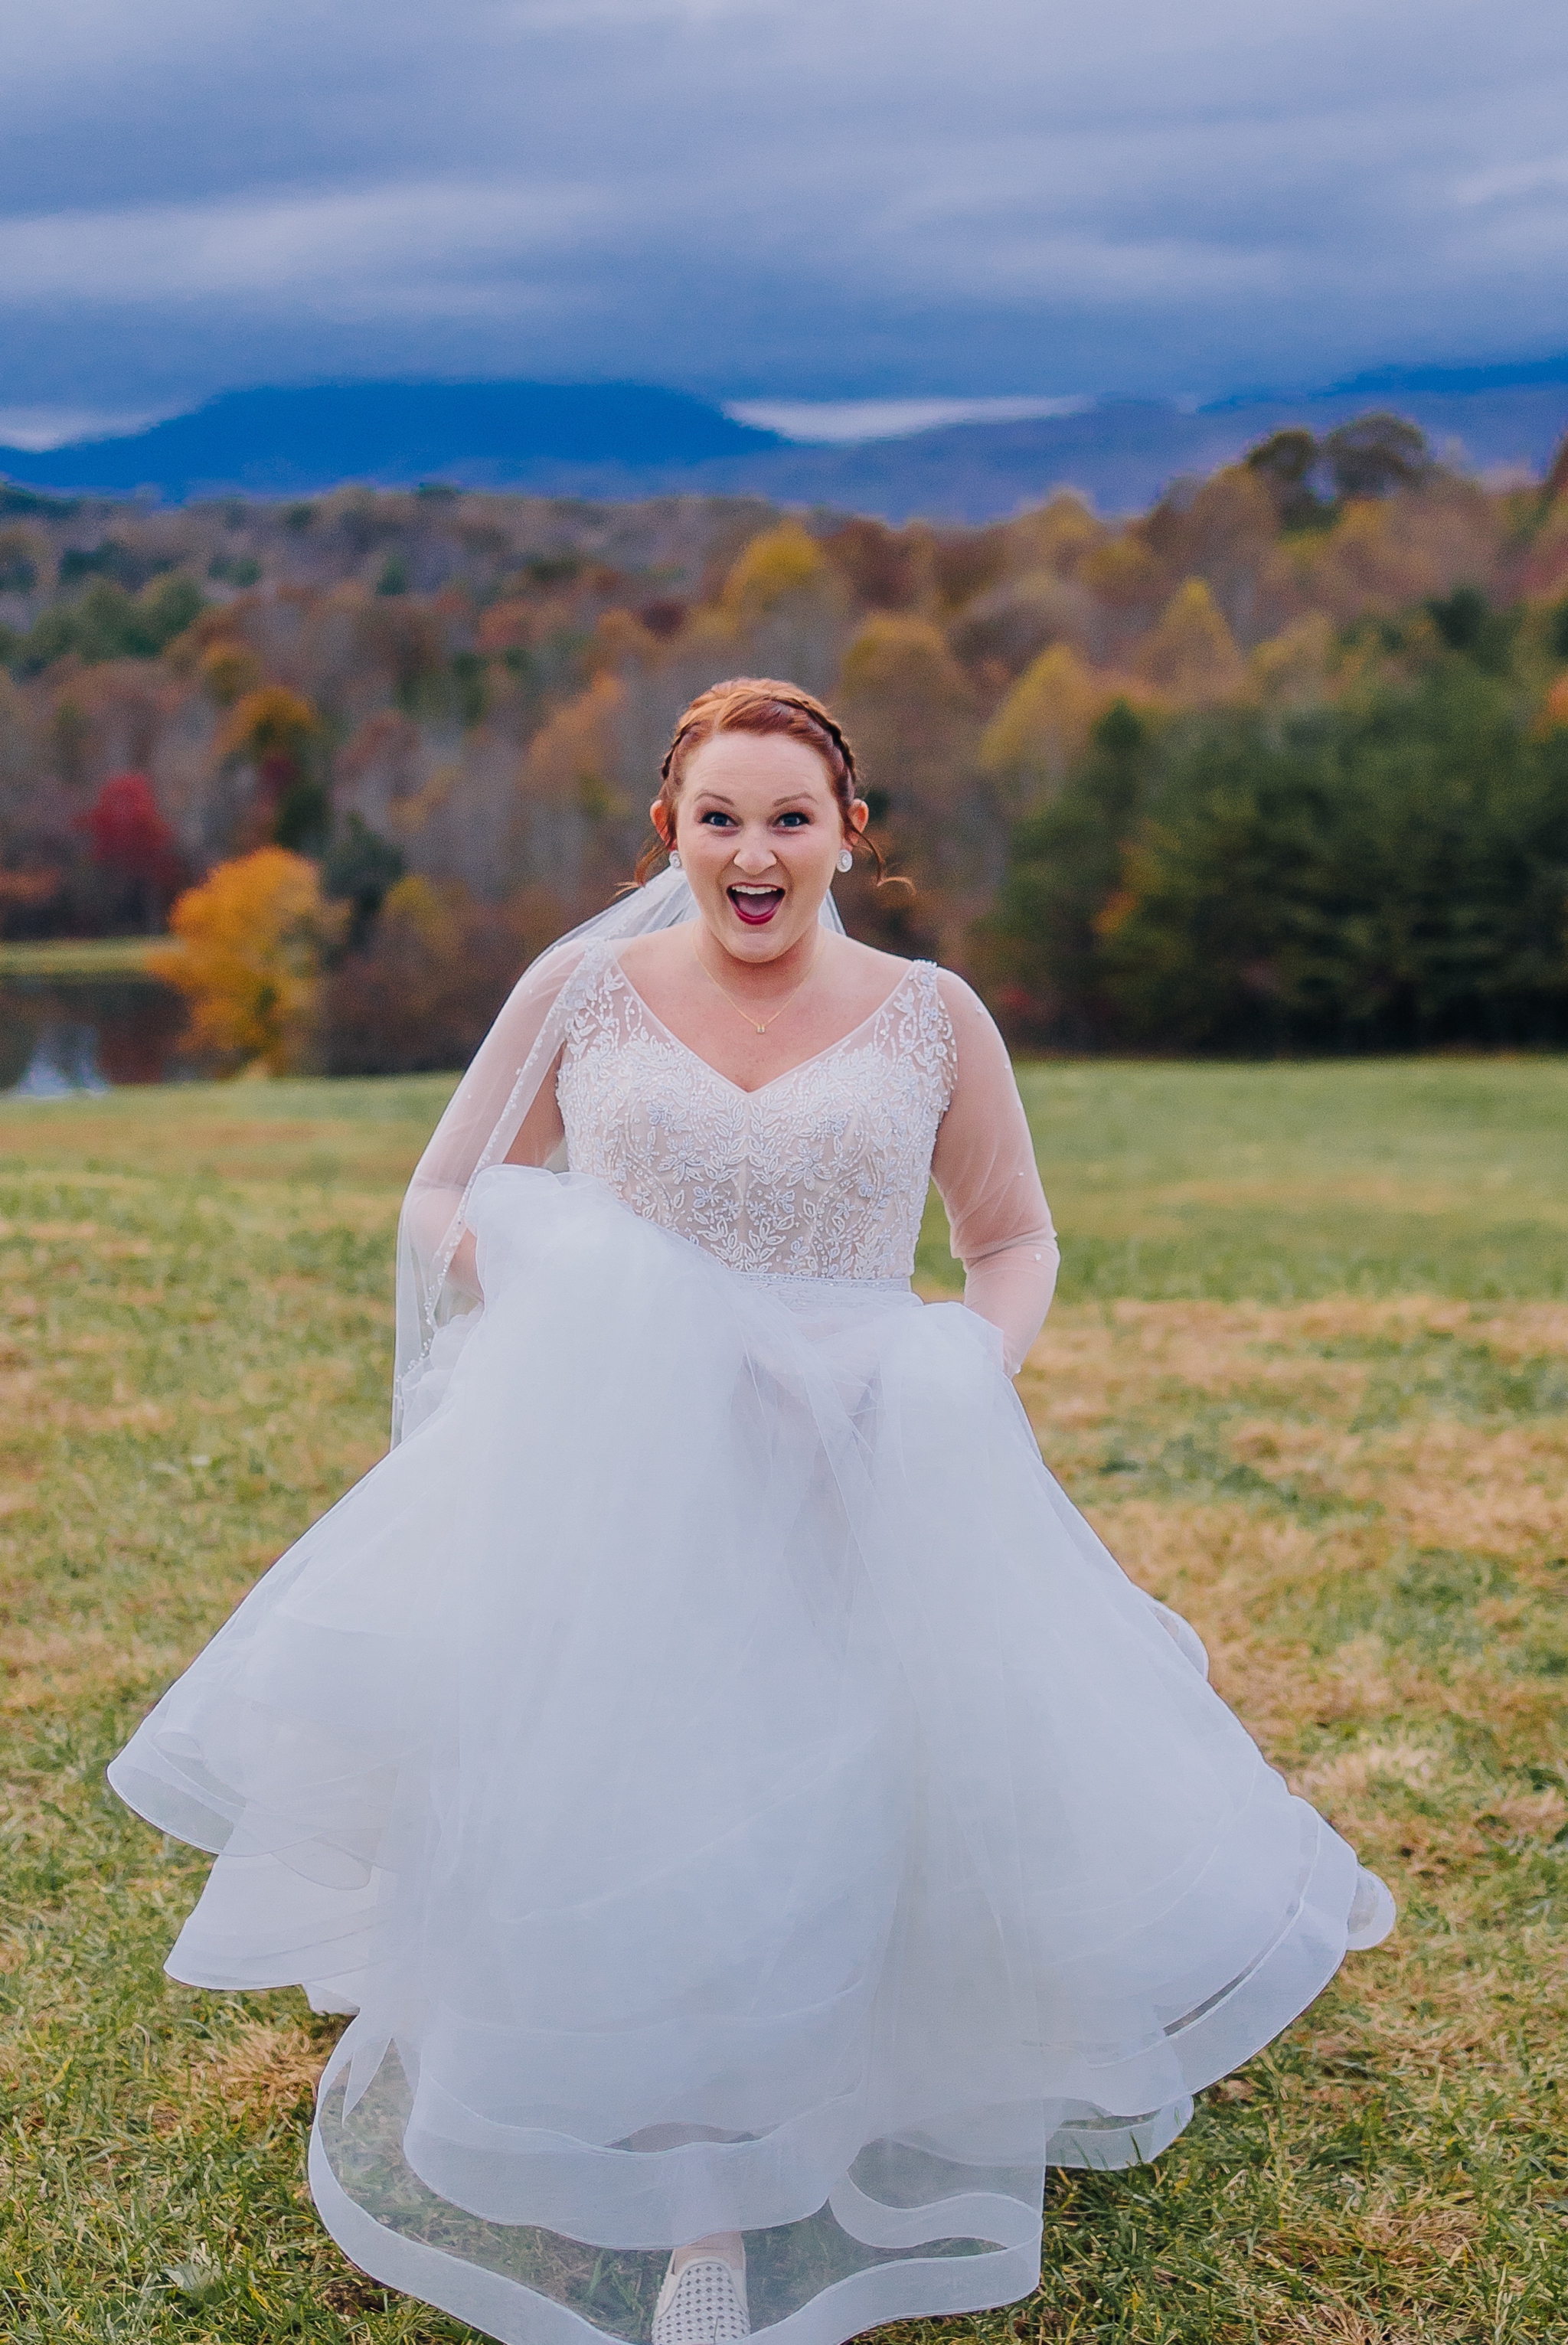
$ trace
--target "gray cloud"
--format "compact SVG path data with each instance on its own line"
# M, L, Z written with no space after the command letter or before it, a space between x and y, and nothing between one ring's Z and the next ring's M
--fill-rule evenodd
M1108 0L1091 12L1047 0L239 0L219 11L189 0L57 0L50 11L13 9L6 30L7 137L0 155L0 407L142 411L241 381L372 372L643 377L744 399L1220 391L1241 383L1311 381L1383 360L1525 355L1568 346L1568 15L1553 0L1323 0L1309 13L1278 0Z

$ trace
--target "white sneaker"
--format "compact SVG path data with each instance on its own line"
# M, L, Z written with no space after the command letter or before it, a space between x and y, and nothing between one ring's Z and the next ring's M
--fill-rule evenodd
M652 2345L726 2345L749 2336L750 2329L744 2275L719 2256L691 2258L676 2272L673 2259L659 2292L652 2326Z

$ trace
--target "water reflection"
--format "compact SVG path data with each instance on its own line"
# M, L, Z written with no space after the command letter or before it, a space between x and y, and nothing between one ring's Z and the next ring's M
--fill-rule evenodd
M110 1087L97 1062L97 1037L92 1025L76 1024L48 1028L39 1035L25 1070L11 1089L12 1095L33 1099L60 1097L77 1092L103 1092Z
M0 980L0 1091L21 1098L46 1099L103 1091L119 1085L158 1083L176 1079L182 1071L175 1051L184 1015L181 1000L172 989L141 979L42 979L6 977Z

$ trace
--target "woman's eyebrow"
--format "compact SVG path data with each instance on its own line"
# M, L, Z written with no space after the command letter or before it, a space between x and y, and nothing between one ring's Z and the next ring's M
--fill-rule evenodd
M791 792L773 802L768 810L771 816L786 810L812 810L809 792ZM694 793L693 803L697 807L714 807L728 812L736 811L734 802L715 789L705 787Z

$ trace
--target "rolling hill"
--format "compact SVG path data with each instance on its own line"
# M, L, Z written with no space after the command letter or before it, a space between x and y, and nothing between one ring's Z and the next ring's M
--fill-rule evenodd
M1511 368L1387 371L1300 397L1250 392L1196 410L1153 401L1105 401L1082 412L1023 422L962 423L850 446L804 445L736 421L717 405L676 391L635 384L363 382L236 391L139 432L36 452L0 447L0 474L23 486L181 502L220 493L296 498L355 480L388 487L428 482L607 501L670 494L740 495L882 515L976 522L1004 516L1069 485L1111 513L1144 509L1176 474L1206 474L1287 422L1322 430L1367 409L1393 407L1420 423L1445 459L1483 472L1509 466L1540 474L1568 426L1568 358Z

